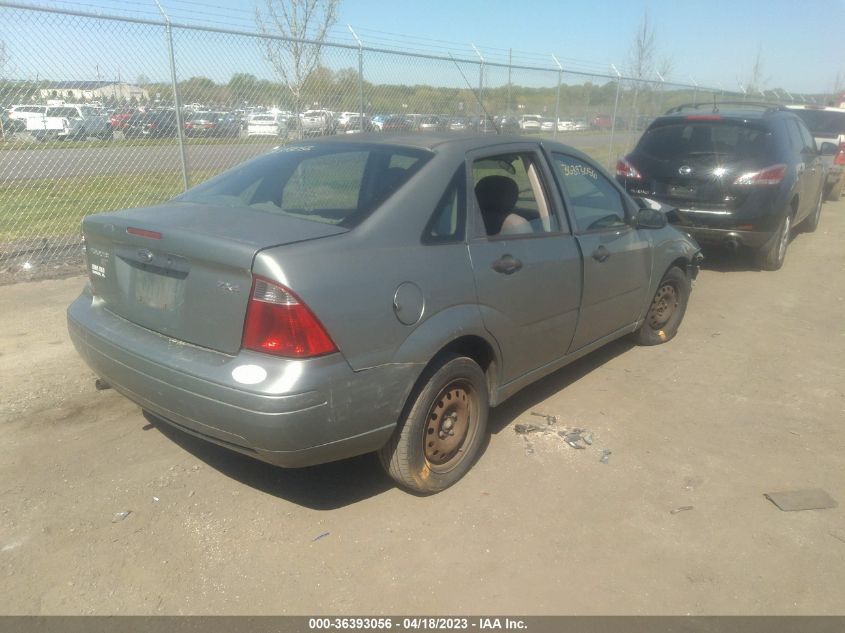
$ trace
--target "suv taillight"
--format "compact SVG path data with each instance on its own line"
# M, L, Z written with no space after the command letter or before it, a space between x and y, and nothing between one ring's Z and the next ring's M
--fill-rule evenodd
M642 175L626 158L622 158L617 161L616 168L616 175L621 178L637 180L642 180Z
M845 142L839 144L839 151L834 159L834 164L841 165L845 166Z
M776 185L780 183L786 174L787 168L786 164L779 164L770 166L758 171L750 172L741 175L734 181L734 185L744 186L767 185Z
M256 276L254 281L246 315L242 346L246 349L290 358L309 358L336 352L337 348L318 319L302 301L292 292L282 285Z

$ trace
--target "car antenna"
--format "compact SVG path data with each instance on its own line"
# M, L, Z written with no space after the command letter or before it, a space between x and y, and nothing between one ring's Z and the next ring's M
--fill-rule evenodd
M484 112L486 117L491 121L496 130L497 134L501 135L501 130L493 117L489 113L485 107L480 97L472 87L464 73L451 53L449 51L449 55L459 72L481 108Z

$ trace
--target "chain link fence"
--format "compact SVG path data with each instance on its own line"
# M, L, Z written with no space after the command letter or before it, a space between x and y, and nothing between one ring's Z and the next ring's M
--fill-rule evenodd
M6 53L0 61L0 107L10 114L2 118L0 157L0 270L20 279L35 270L80 264L79 223L85 215L107 210L156 204L234 165L282 144L308 136L377 131L520 133L558 139L589 154L607 166L628 151L654 116L680 103L744 99L746 95L664 81L566 71L551 55L548 68L487 61L480 52L474 57L415 53L348 44L322 43L317 66L298 82L285 82L278 66L289 54L291 40L241 31L171 24L166 20L131 19L0 2L0 36ZM298 48L317 46L315 42L301 41Z

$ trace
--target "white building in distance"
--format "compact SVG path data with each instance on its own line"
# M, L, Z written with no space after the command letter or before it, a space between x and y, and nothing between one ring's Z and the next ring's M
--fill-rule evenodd
M123 82L103 81L62 81L60 82L52 82L43 87L39 88L39 95L42 100L51 99L60 99L70 102L75 102L110 99L118 101L129 101L133 99L140 101L150 99L147 91L139 86Z

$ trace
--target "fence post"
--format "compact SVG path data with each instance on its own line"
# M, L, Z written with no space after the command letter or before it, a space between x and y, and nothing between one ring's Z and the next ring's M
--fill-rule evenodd
M171 82L173 94L177 129L177 136L183 181L183 186L186 191L189 187L189 182L186 157L183 138L184 132L181 113L181 101L179 95L176 71L171 22L159 1L160 0L154 0L165 21L171 76Z
M553 59L558 66L556 100L555 110L553 132L553 138L556 139L558 133L559 111L562 74L563 68L556 56L552 55Z
M358 44L358 80L359 112L360 116L359 121L359 130L362 134L365 130L364 123L364 109L363 70L363 46L362 42L358 37L351 25L347 25L349 30Z
M477 105L477 110L479 121L479 131L481 131L482 125L481 123L482 119L482 111L483 107L482 103L483 87L484 58L474 44L470 44L480 60L479 71L479 83ZM486 131L486 122L485 120L484 130Z
M611 125L611 132L609 144L609 158L608 156L609 166L613 166L614 162L613 150L614 148L614 139L618 108L619 99L621 84L621 74L615 66L611 63L611 67L617 75L617 84L615 101Z

